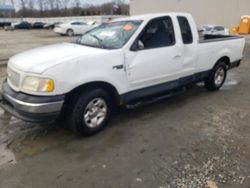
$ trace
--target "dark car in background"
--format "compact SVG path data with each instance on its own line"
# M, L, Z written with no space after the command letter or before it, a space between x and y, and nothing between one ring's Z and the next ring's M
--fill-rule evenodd
M16 23L15 23L12 25L13 29L31 29L32 27L32 26L29 22L23 21L24 22Z
M33 29L43 29L46 24L47 23L39 22L35 22L32 26Z
M0 22L0 27L4 28L7 27L11 26L11 22Z

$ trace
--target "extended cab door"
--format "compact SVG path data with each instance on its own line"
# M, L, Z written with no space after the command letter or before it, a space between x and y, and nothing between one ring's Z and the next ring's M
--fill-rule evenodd
M152 86L170 81L177 79L182 67L181 61L181 56L180 51L176 44L176 40L175 36L174 25L171 17L167 16L165 17L157 18L150 21L146 26L135 42L130 52L126 53L127 70L130 89L146 88L144 87Z
M182 69L182 77L189 76L195 73L196 66L197 60L197 41L196 43L194 39L198 37L193 35L195 33L197 33L197 30L195 30L195 23L192 22L193 19L191 18L188 19L187 17L183 16L177 16L177 18L181 34L181 38L179 42L181 59ZM191 26L192 23L192 28Z

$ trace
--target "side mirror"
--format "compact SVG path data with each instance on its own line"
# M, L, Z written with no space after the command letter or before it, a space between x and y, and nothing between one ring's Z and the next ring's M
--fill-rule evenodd
M146 49L145 48L145 47L142 41L140 40L136 40L132 47L131 48L132 51L138 51Z
M140 40L138 40L138 42L137 49L140 50L144 50L145 47L142 41Z

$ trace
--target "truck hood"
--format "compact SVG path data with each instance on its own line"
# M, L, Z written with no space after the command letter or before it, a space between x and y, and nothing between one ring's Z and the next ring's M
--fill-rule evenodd
M102 53L107 50L88 47L72 43L63 43L59 44L56 44L37 48L23 52L12 57L9 61L8 65L21 71L26 72L32 73L41 74L48 69L57 65L61 63L69 62L70 63L76 62L79 56L99 55L98 54L98 53Z

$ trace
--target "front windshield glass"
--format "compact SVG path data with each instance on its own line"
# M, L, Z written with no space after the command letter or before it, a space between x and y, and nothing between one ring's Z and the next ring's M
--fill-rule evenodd
M130 38L135 32L138 28L142 22L143 21L118 21L120 22L115 22L107 23L103 24L81 36L78 41L79 44L94 47L106 49L118 49L124 46Z

